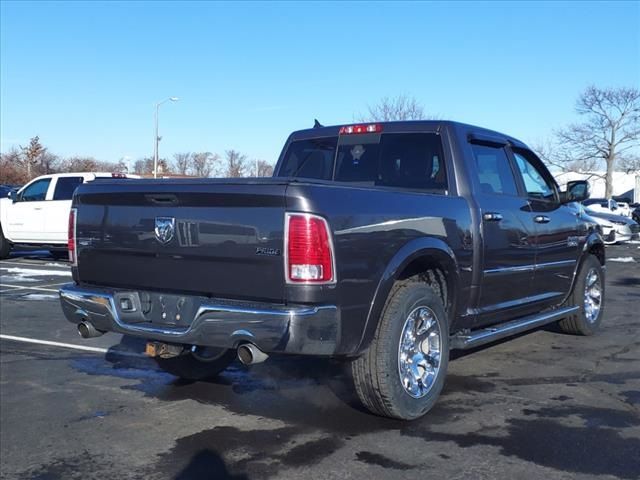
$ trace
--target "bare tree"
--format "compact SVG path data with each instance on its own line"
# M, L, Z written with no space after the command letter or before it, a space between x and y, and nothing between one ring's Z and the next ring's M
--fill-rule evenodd
M272 177L274 169L273 165L262 159L259 159L252 162L251 169L249 176L256 177Z
M606 166L605 181L606 185L605 192L606 197L611 197L613 190L613 173L617 165L628 168L639 165L640 131L640 89L630 88L602 89L590 85L580 96L576 104L576 112L585 120L581 123L576 123L556 132L556 141L553 149L546 154L548 162L559 167L565 171L593 172L602 166Z
M0 184L19 185L26 183L30 179L27 175L21 156L21 152L15 148L11 148L9 151L5 152L0 155Z
M174 164L176 173L183 175L187 175L187 174L191 168L192 153L188 152L183 153L174 153Z
M33 178L35 172L34 171L40 159L40 156L44 154L46 150L42 145L39 140L39 136L31 137L29 144L25 147L20 146L26 168L28 180L29 179Z
M245 172L246 166L246 155L242 154L238 151L232 149L225 152L225 171L223 175L228 178L236 178L243 177Z
M154 159L150 157L146 157L138 160L134 163L134 174L139 175L152 175L154 168ZM162 159L158 161L158 173L162 173L163 162L166 167L166 159Z
M426 115L423 107L415 97L404 95L399 95L395 97L383 97L378 103L368 106L368 111L366 115L360 115L359 121L367 122L372 121L391 121L432 119L436 117Z
M215 166L219 159L219 156L210 152L201 152L197 153L193 153L191 157L192 168L194 176L203 177L210 177L214 171Z

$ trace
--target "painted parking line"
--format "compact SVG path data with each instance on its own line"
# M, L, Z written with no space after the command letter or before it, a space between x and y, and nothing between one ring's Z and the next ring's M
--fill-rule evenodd
M5 261L0 261L0 265L16 265L34 267L60 268L69 269L71 265L67 265L55 262L54 260L48 261L45 263L40 262L36 263L32 262L25 262Z
M95 347L80 345L59 342L44 340L1 334L0 335L0 339L10 340L13 341L26 343L43 345L74 349L78 350L94 352L101 353L107 353L109 349L101 347Z
M0 339L18 342L41 345L85 351L105 354L109 352L109 348L100 347L96 347L58 342L10 335L0 334ZM147 358L145 354L133 352L119 351L114 351L113 353L120 356L142 357Z
M58 292L60 289L46 288L47 287L58 285L61 285L68 282L63 282L65 283L46 285L41 287L39 286L25 286L23 285L19 286L7 284L0 284L0 287L10 288L12 290L7 290L3 292L12 292L18 290L34 290L41 291Z

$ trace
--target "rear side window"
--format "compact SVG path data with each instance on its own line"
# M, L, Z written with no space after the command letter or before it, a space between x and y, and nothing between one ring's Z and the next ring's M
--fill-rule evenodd
M53 196L53 200L71 200L75 190L79 185L83 183L83 177L59 177L57 180Z
M47 177L46 179L42 179L35 182L30 185L23 190L20 197L22 201L44 201L48 190L51 179Z
M477 167L478 177L481 192L487 194L503 194L516 196L518 194L513 173L511 169L507 155L503 148L477 144L471 144Z

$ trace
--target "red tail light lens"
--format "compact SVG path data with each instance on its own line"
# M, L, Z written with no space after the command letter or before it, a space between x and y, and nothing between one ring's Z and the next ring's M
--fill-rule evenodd
M288 283L332 283L334 279L334 259L333 250L329 228L325 219L314 215L304 214L286 214L286 233L287 243L285 264Z
M382 132L382 125L378 124L368 124L364 125L356 125L344 126L340 128L339 133L341 135L361 134L370 133L378 133Z
M77 266L76 240L76 221L77 211L74 207L70 211L68 223L68 244L69 260L73 266Z

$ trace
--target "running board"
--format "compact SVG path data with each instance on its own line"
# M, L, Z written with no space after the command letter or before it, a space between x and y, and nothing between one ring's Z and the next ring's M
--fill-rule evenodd
M463 334L457 334L450 337L450 349L470 349L530 330L561 319L579 310L579 306L571 306L557 309L539 314L524 317L495 326L478 330Z

